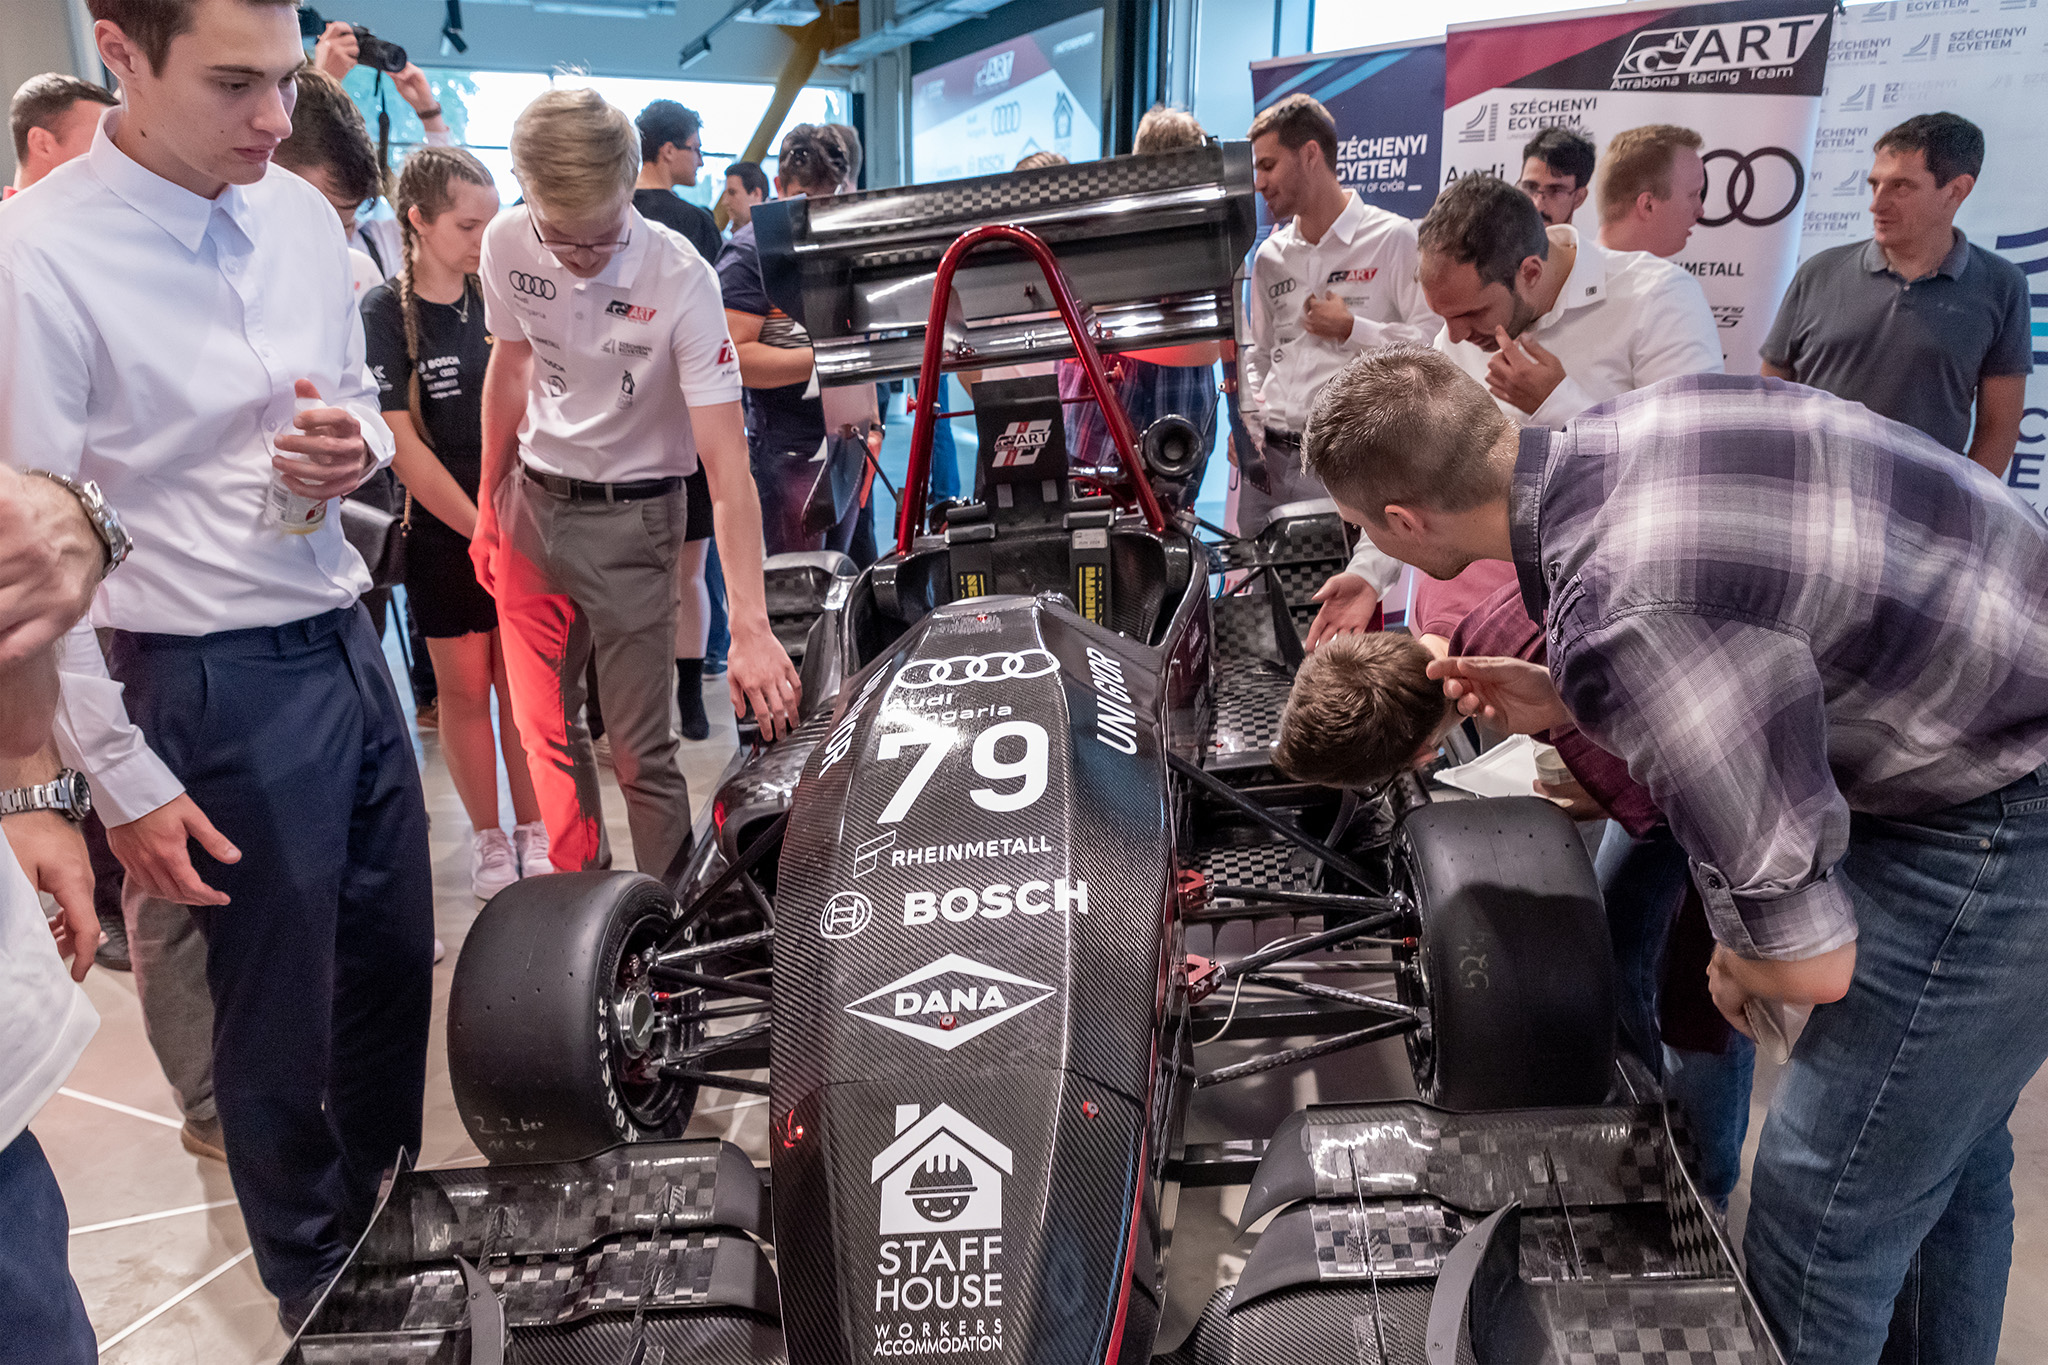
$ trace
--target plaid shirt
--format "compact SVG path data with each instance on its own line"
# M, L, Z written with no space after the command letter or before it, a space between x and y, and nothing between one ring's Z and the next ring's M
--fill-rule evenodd
M1546 623L1550 672L1579 725L1647 787L1688 852L1718 938L1746 958L1804 959L1855 939L1855 910L1834 869L1848 847L1851 811L1878 817L1919 817L1999 789L2048 760L2048 526L1995 478L1917 431L1816 390L1754 377L1696 375L1662 382L1586 411L1562 432L1525 429L1511 492L1511 540L1527 606Z

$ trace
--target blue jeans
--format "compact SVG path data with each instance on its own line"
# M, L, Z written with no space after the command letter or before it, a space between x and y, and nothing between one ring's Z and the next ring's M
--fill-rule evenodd
M26 1130L0 1151L0 1260L0 1359L35 1362L39 1365L89 1365L97 1359L95 1335L68 1267L68 1216L61 1193L37 1139Z
M2048 1010L2042 1007L2042 982L2048 979L2048 784L2045 769L1977 800L1905 822L1855 815L1848 854L1835 870L1854 902L1860 926L1854 978L1844 1000L1816 1008L1784 1074L1761 1136L1745 1243L1747 1271L1787 1355L1795 1365L1863 1365L1885 1359L1993 1364L2011 1258L2013 1146L2007 1122L2018 1095L2048 1056Z
M1689 870L1684 850L1666 829L1635 840L1618 823L1610 824L1594 861L1607 910L1616 971L1616 1005L1622 1044L1647 1064L1683 1117L1698 1149L1698 1179L1703 1193L1723 1211L1739 1177L1753 1070L1754 1046L1737 1034L1725 1053L1673 1049L1662 1044L1660 999L1667 942L1685 896Z
M955 435L951 419L939 419L934 425L931 452L931 466L927 504L961 497L963 493ZM951 411L953 398L949 376L942 374L939 380L939 411Z

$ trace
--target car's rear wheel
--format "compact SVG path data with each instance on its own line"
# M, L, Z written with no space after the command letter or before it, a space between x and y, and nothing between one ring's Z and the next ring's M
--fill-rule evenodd
M1599 1103L1610 1089L1614 1052L1614 972L1603 902L1589 859L1570 817L1547 801L1532 797L1436 803L1408 813L1396 837L1395 877L1419 912L1419 943L1400 985L1404 1002L1426 1010L1426 1025L1408 1038L1411 1065L1421 1098L1447 1108L1465 1110Z
M449 1002L448 1046L451 1081L463 1124L491 1161L553 1161L577 1159L625 1142L680 1137L695 1105L699 1085L663 1074L660 1031L682 1026L679 1012L656 1007L660 995L648 978L649 961L675 928L676 902L655 879L633 873L570 873L519 881L491 901L473 924L456 966Z

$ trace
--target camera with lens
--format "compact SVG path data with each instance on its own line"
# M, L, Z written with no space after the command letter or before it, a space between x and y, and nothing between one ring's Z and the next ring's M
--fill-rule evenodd
M392 42L379 38L362 25L350 25L358 43L357 63L375 70L396 74L407 66L409 59L405 49ZM302 37L317 40L325 30L326 22L317 10L303 5L298 12Z

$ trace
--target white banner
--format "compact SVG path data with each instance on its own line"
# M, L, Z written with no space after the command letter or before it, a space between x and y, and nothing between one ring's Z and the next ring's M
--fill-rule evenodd
M1800 246L1801 260L1823 249L1865 239L1871 235L1868 186L1874 143L1885 131L1915 114L1949 111L1976 122L1986 137L1986 160L1977 185L1958 213L1957 224L1976 244L1998 251L2030 274L2036 370L2028 384L2028 407L2006 483L2048 512L2048 271L2048 201L2034 175L2048 162L2048 126L2040 107L2048 92L2048 11L2031 0L1887 0L1849 7L1835 25Z
M1651 12L1632 5L1451 29L1447 39L1446 109L1443 128L1443 184L1471 172L1519 178L1522 148L1543 126L1564 126L1583 133L1602 150L1616 132L1650 123L1678 123L1702 134L1708 179L1705 216L1676 262L1697 276L1720 326L1727 370L1756 373L1760 347L1798 260L1800 218L1827 57L1831 9L1823 0L1732 0ZM1597 207L1590 198L1573 220L1582 234L1598 234Z

